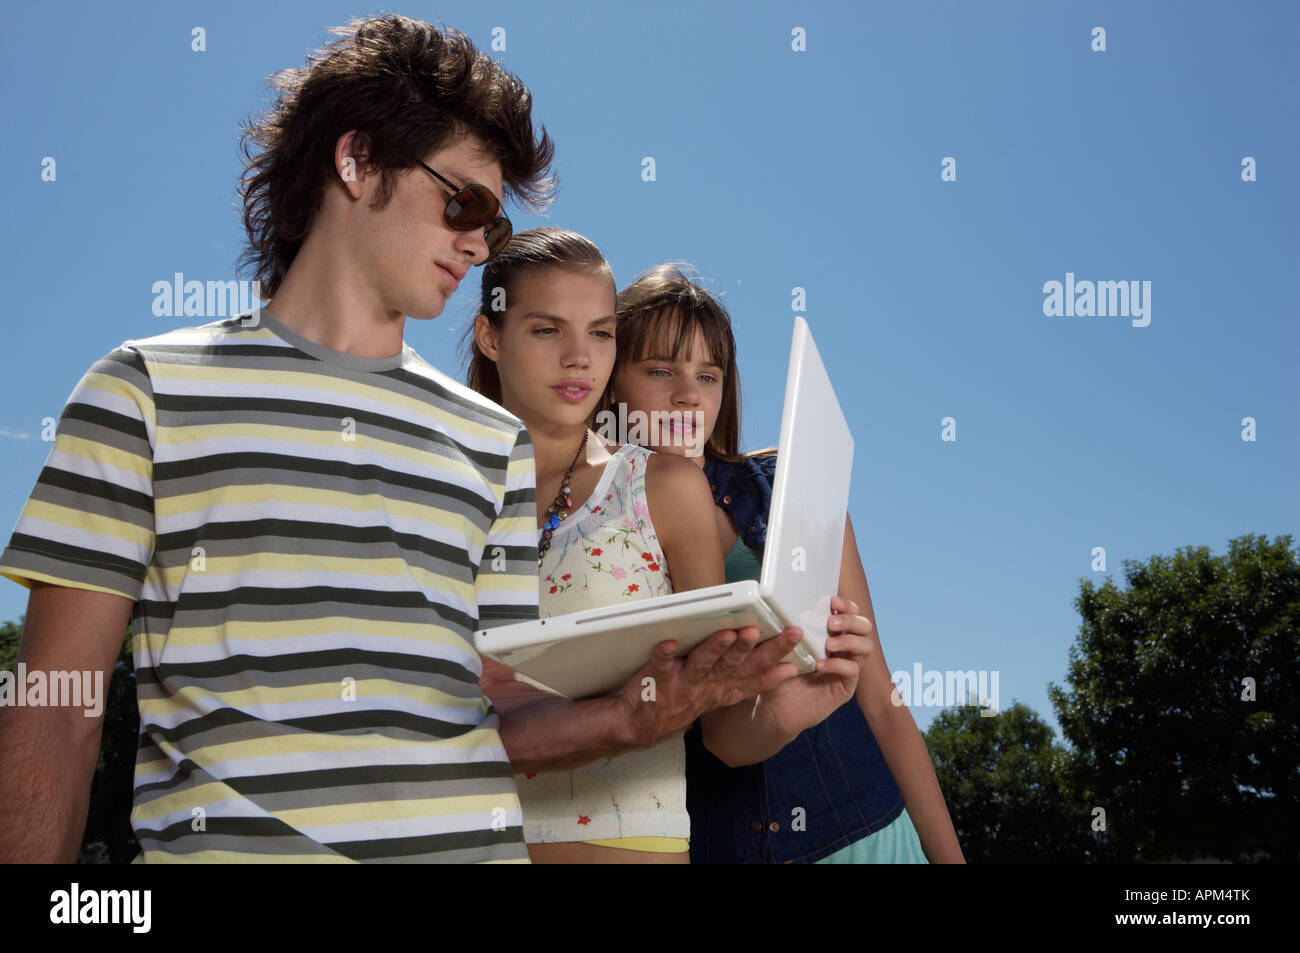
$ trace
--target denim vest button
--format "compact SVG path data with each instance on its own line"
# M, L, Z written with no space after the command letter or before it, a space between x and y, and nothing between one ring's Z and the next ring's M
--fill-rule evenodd
M732 501L732 497L728 495L729 496L724 496L723 501L724 504L730 504Z
M773 821L769 825L769 829L771 832L775 832L779 831L780 827L778 822Z
M760 821L753 821L751 824L751 830L755 832L761 831L762 825Z

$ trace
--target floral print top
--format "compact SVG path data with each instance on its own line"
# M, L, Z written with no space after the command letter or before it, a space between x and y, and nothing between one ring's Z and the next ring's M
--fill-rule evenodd
M671 576L652 523L646 497L645 468L652 451L626 443L610 457L592 495L555 529L540 572L539 616L546 617L672 593ZM689 838L689 822L685 802L685 749L680 732L654 747L606 759L574 770L520 774L514 776L523 810L525 840L530 844L642 837Z
M660 548L650 516L645 487L645 463L652 451L626 443L613 454L590 498L557 526L541 567L540 617L547 617L672 593L671 575Z

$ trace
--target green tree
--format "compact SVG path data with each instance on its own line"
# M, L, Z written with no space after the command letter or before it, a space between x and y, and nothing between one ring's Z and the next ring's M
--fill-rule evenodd
M1062 768L1068 752L1053 742L1054 732L1032 709L1018 703L994 716L982 716L975 706L945 710L936 717L925 738L963 853L971 863L1077 863L1105 857L1105 837L1092 832L1090 816L1084 806L1071 801L1064 787Z
M1184 547L1171 558L1154 556L1148 562L1124 561L1128 589L1119 590L1109 578L1100 588L1085 579L1075 603L1083 621L1070 655L1066 689L1050 684L1049 693L1064 734L1074 750L1067 766L1068 783L1077 800L1105 809L1110 838L1124 860L1198 859L1296 861L1300 854L1300 570L1289 534L1272 541L1250 534L1231 541L1226 556L1212 557L1207 547Z
M16 671L17 655L21 639L22 627L25 621L25 616L21 616L18 622L0 622L0 671Z

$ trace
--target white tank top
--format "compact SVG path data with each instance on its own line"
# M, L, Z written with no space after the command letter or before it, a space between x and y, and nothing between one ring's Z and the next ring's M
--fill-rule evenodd
M652 451L626 443L610 457L592 495L555 529L540 571L539 616L545 617L672 593L671 577L650 518L645 489L645 466ZM685 754L681 732L653 747L606 759L569 771L516 774L515 780L523 810L524 832L527 843L549 843L651 836L689 838L689 822L685 799Z

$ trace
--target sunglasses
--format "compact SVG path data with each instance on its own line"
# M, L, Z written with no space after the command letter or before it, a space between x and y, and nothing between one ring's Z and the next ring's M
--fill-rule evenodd
M415 159L417 163L454 193L448 201L444 213L444 218L447 225L455 231L471 231L482 227L487 245L489 259L499 253L512 236L512 226L508 218L501 214L501 204L489 188L480 184L470 184L460 189L422 161Z

